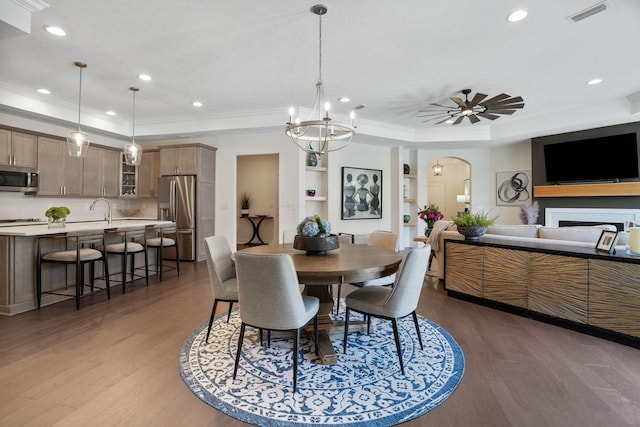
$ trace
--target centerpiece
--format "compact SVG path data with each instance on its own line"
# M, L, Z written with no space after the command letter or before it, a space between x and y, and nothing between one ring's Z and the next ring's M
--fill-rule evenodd
M60 227L64 227L66 223L66 218L69 213L70 215L70 209L64 205L59 207L51 207L46 210L45 215L48 219L48 227L51 228Z
M490 218L483 210L474 214L472 213L466 213L460 216L453 218L453 221L456 226L459 233L465 236L465 240L479 240L479 237L485 234L488 226L490 226L494 224L497 217Z
M424 206L420 211L417 212L420 219L424 220L428 224L425 228L425 236L429 237L436 221L444 219L444 215L441 213L437 204L432 203Z
M326 254L326 251L338 249L339 245L338 236L331 234L331 225L328 220L321 219L317 214L313 216L307 217L297 226L297 234L294 238L293 247L300 250L305 250L308 255L313 255Z

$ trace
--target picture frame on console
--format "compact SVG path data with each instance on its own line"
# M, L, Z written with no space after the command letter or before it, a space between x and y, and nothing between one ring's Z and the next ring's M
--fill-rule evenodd
M342 206L341 219L346 220L369 219L382 219L382 170L350 167L342 167Z
M614 253L616 244L619 238L619 233L616 231L603 230L595 248L598 252Z

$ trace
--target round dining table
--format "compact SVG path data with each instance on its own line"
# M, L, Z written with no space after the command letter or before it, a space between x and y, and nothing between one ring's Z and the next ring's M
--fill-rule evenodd
M318 254L308 254L304 251L293 248L293 244L270 244L242 249L242 251L259 254L287 254L291 256L297 273L300 284L305 284L305 294L319 298L320 302L320 308L318 314L318 321L321 328L319 350L321 363L326 364L337 363L337 356L331 344L327 330L344 324L333 320L330 316L334 302L329 289L330 285L361 282L391 275L397 271L402 260L401 256L398 252L374 246L355 244L343 244L337 249Z

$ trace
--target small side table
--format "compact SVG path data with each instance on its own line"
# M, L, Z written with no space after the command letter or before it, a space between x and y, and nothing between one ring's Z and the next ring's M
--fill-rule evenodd
M267 245L262 239L260 235L260 227L265 219L271 219L274 217L268 216L246 216L241 218L246 218L251 223L253 230L252 236L249 241L244 244L247 245ZM254 239L257 239L259 243L254 243Z

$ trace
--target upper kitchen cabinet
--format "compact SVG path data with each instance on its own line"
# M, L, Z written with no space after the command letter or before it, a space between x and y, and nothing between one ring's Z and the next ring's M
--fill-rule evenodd
M39 189L37 194L43 196L82 196L83 182L83 158L73 157L68 155L66 141L47 137L38 137L37 147L39 172Z
M161 175L174 175L197 174L197 154L198 148L194 146L188 146L178 147L172 146L168 148L161 147L160 152L160 171Z
M36 135L13 131L6 129L0 129L0 165L8 165L32 168L37 168L38 164L37 139Z
M160 148L160 175L177 175L194 174L198 176L198 180L202 182L215 182L215 148L200 144L191 144L189 145L178 145L164 146Z
M102 197L118 197L118 176L119 152L115 150L101 148L94 146L90 146L84 159L83 172L83 196Z
M138 197L157 197L157 184L159 175L159 163L160 155L159 151L148 151L144 150L142 154L141 164L138 168Z

